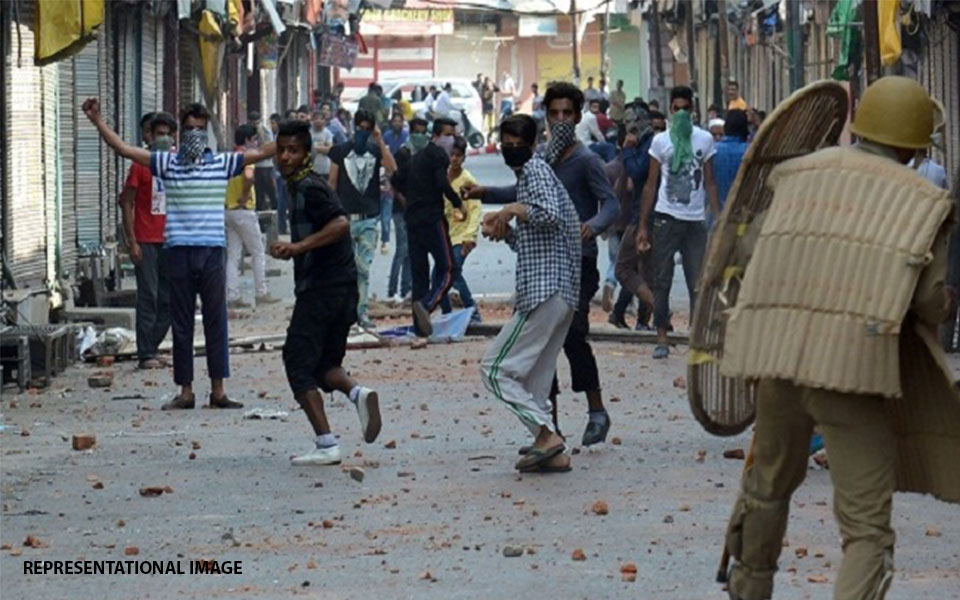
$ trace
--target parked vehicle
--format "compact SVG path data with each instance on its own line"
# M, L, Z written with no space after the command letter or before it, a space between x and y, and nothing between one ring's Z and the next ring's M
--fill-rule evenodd
M470 79L464 78L436 79L400 78L401 79L385 80L379 82L384 91L384 95L392 100L394 107L401 98L409 100L416 115L426 118L425 99L431 85L441 90L448 81L452 87L452 103L465 113L468 118L461 122L461 126L468 121L472 124L482 123L482 114L481 99ZM363 89L357 97L344 100L342 104L344 108L352 113L356 111L359 101L367 92ZM466 128L462 128L461 132L466 137L470 135ZM455 114L451 117L460 121L460 116Z
M481 130L477 128L473 124L465 110L461 108L460 113L460 123L462 131L462 134L467 141L470 147L476 149L485 145L485 137Z

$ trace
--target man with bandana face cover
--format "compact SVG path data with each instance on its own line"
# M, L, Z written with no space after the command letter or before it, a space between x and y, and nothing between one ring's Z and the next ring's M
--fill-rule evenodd
M333 148L329 155L331 161L329 177L330 185L337 193L349 218L358 274L359 303L358 307L359 325L365 328L375 328L368 311L369 276L376 249L381 204L380 199L380 170L382 165L389 177L396 169L396 163L390 150L385 144L373 114L360 108L354 117L355 131L352 139Z
M296 301L284 345L283 362L291 390L311 424L315 435L314 448L290 459L294 466L332 465L340 462L341 454L337 437L333 434L324 409L322 391L339 391L346 395L357 410L364 440L371 444L380 433L381 423L377 392L359 385L342 367L351 326L356 321L358 299L357 264L354 259L348 218L336 195L321 176L310 168L311 137L305 124L287 120L280 127L277 137L278 153L277 164L285 180L291 201L291 242L275 242L269 251L275 258L293 261Z
M505 240L516 253L515 311L481 362L481 373L486 388L520 419L534 437L534 444L515 466L522 472L567 472L571 470L569 456L564 453L566 446L551 416L552 405L551 390L555 378L556 360L567 334L579 302L581 248L580 223L575 207L551 167L539 156L532 155L537 135L537 123L528 115L513 115L499 126L504 161L517 175L517 201L483 217L483 234L493 240Z
M657 329L657 345L652 358L665 360L669 355L667 333L669 326L669 297L674 271L674 256L680 251L692 311L696 298L696 286L707 243L707 206L713 215L719 215L720 208L713 170L713 157L716 151L713 137L708 132L692 124L693 92L689 87L677 86L671 92L671 109L670 129L654 137L649 152L651 158L643 194L639 226L637 232L637 249L641 252L649 251L654 275L654 324Z
M576 139L575 130L582 117L585 96L577 87L565 82L550 84L544 97L550 141L539 150L543 158L552 168L565 187L578 213L581 223L582 249L580 278L579 303L564 344L564 351L571 365L573 391L586 393L589 407L588 422L582 438L583 445L587 446L605 441L611 422L603 403L597 363L586 337L589 331L589 317L590 303L599 288L598 249L595 238L609 228L617 218L619 207L618 200L604 170L604 164L599 157ZM470 198L482 198L489 203L510 204L516 200L516 186L501 188L475 187L467 191ZM556 420L556 397L559 387L555 381L552 406Z
M127 144L106 124L101 115L97 98L88 98L82 108L105 142L119 155L151 170L153 176L163 181L166 194L165 246L168 256L171 297L171 321L173 332L174 381L182 390L173 400L163 405L164 410L194 408L193 377L193 341L197 294L201 299L207 363L211 383L210 408L241 408L242 404L228 399L224 391L223 379L229 376L229 366L225 271L225 198L228 179L242 174L244 167L272 157L275 153L275 144L271 142L243 153L214 153L207 145L207 129L211 113L201 104L190 104L182 111L180 125L182 133L180 151L152 151Z

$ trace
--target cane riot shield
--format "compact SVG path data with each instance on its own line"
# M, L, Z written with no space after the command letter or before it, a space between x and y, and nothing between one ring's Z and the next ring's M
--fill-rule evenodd
M710 239L698 286L697 300L692 319L688 360L688 396L694 416L708 432L721 436L733 436L745 430L755 418L755 382L722 376L719 367L723 355L726 324L726 311L736 305L740 282L747 268L767 209L774 194L765 186L768 175L779 163L837 144L848 116L848 96L844 87L835 81L821 81L800 89L779 105L765 120L746 152L723 211Z

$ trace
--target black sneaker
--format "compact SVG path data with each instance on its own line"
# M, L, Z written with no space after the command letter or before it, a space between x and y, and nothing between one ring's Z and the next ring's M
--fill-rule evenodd
M412 303L412 308L414 319L414 323L417 334L421 337L429 337L433 332L432 324L430 320L430 314L420 300Z
M624 316L615 312L611 312L608 318L608 323L615 326L618 329L629 329L629 327L625 320Z

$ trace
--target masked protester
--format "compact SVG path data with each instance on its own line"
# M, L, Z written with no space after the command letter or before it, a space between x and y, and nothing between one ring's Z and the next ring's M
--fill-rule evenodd
M290 387L314 430L314 448L290 459L294 466L333 465L341 463L341 453L337 436L333 434L324 410L321 390L328 392L338 391L347 396L358 412L363 438L366 443L374 442L382 429L377 392L359 385L342 367L351 326L356 322L358 301L357 270L348 216L323 177L311 169L311 137L308 124L288 121L281 124L277 135L278 155L277 163L286 183L291 201L291 242L275 242L269 250L274 258L294 261L295 303L283 351L283 361Z
M652 357L661 360L669 355L667 333L670 326L669 295L673 280L675 253L680 252L691 305L691 314L696 300L696 286L707 243L707 204L712 215L718 215L720 207L713 172L714 139L709 132L693 125L691 113L693 106L693 92L689 87L679 86L671 90L671 116L668 130L654 137L649 152L651 159L643 194L639 227L637 234L637 248L642 252L650 251L654 276L654 325L657 330L657 344Z
M124 188L119 200L122 209L124 233L137 280L136 322L138 362L141 369L161 368L166 365L158 357L158 347L170 328L169 297L169 280L164 246L165 237L166 205L162 180L153 177L148 167L135 163L130 167ZM148 113L142 122L144 142L152 152L170 151L177 128L176 120L167 113Z
M244 167L273 156L275 149L273 142L243 153L215 154L207 145L207 128L210 118L210 112L201 104L190 104L182 112L180 122L180 148L178 152L154 152L128 145L106 125L100 113L99 100L90 97L83 103L83 110L108 145L121 156L150 169L153 176L163 182L166 203L165 244L170 278L170 309L173 334L174 381L182 388L175 398L161 407L165 410L194 408L193 379L193 342L197 294L201 297L208 369L211 380L210 408L241 408L242 404L228 399L224 391L223 379L229 376L225 268L225 249L224 200L229 179L243 173Z
M430 141L430 136L427 132L429 122L420 118L413 118L408 124L410 133L406 142L396 154L397 170L390 178L390 184L393 194L393 206L392 219L396 236L396 245L388 282L388 298L395 304L400 305L410 296L412 288L408 238L405 214L407 203L407 185L412 157L426 147Z
M239 279L240 264L243 259L244 249L251 256L255 286L255 299L257 307L277 303L279 299L272 297L268 291L265 270L265 254L256 207L255 172L253 166L246 166L242 175L230 179L227 187L225 220L227 237L227 256L226 279L228 307L238 309L252 307L240 298ZM235 133L236 152L245 152L256 148L259 143L256 129L250 125L245 124L238 127Z
M329 178L330 185L337 193L348 215L357 267L359 297L358 316L360 328L374 329L375 325L370 318L368 308L369 278L376 247L381 206L380 191L381 165L389 176L397 169L394 157L384 142L373 114L361 109L356 112L354 119L355 131L351 140L336 146L330 151L331 164Z
M581 443L587 447L605 441L611 425L610 418L604 407L596 359L588 342L590 302L599 289L598 246L595 238L612 226L618 214L618 200L607 178L602 159L576 139L576 124L581 121L584 104L584 93L570 83L553 83L548 87L544 99L550 141L541 150L541 159L552 167L574 205L579 216L582 242L579 273L580 281L577 308L563 347L571 367L573 392L585 393L588 401L588 419ZM474 187L469 192L469 196L483 199L487 203L509 204L517 199L518 187L511 186L502 188ZM554 384L552 399L556 430L556 391L560 386ZM531 447L525 446L520 452L528 452Z
M528 115L515 115L504 120L499 129L504 161L517 175L516 201L483 218L483 234L491 239L506 241L517 254L515 308L513 316L504 327L481 362L481 373L486 388L528 427L534 439L529 451L515 465L520 472L562 472L570 470L570 457L564 453L566 447L552 416L552 393L557 358L579 305L581 246L579 216L561 181L541 156L533 153L538 124Z
M836 575L833 599L883 599L894 579L894 532L890 524L894 491L931 494L944 501L960 504L960 397L935 331L954 312L956 295L946 285L949 237L954 221L952 197L904 165L929 144L935 104L917 81L902 77L881 77L864 91L851 130L862 140L852 147L831 147L779 164L766 180L773 196L727 324L720 370L722 374L758 381L752 467L745 471L727 531L727 547L734 562L729 575L729 596L736 600L763 600L773 596L773 581L787 526L791 497L807 473L808 445L814 427L819 425L829 458L843 558Z
M457 274L457 265L453 259L447 219L444 215L444 198L452 202L456 219L465 218L463 202L448 180L451 151L453 147L456 122L445 117L434 120L431 141L421 150L412 156L406 181L406 209L405 213L411 266L413 300L412 305L415 328L419 336L426 337L432 334L430 314L447 294ZM433 257L434 269L432 279L428 257Z

